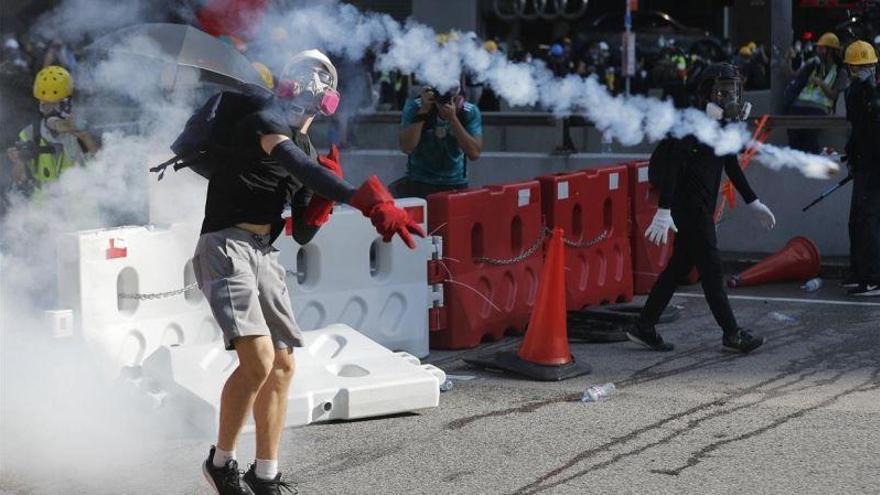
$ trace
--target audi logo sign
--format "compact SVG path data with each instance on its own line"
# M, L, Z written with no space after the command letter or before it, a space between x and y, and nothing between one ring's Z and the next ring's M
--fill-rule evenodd
M584 16L589 0L494 0L493 7L495 14L504 21L523 20L534 20L538 19L551 20L561 19L574 20Z

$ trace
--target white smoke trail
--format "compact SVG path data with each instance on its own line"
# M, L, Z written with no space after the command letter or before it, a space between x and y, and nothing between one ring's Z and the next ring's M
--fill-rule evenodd
M368 49L378 51L378 68L414 74L419 80L443 90L457 84L464 69L514 106L539 106L559 115L581 115L593 122L598 130L625 145L634 145L646 140L655 141L667 134L678 136L692 134L720 154L740 152L750 145L752 139L744 124L723 126L699 110L675 110L670 103L643 97L626 98L612 95L596 79L573 76L558 79L539 61L528 63L514 63L499 52L491 54L485 51L474 33L457 33L441 47L436 40L436 33L428 27L414 22L401 25L386 15L360 12L352 6L332 0L299 4L295 7L266 16L265 26L258 33L273 33L282 27L288 34L285 50L256 51L255 55L277 67L283 66L283 58L291 52L314 47L354 60L361 60ZM806 154L766 144L758 150L757 160L772 169L796 168L809 177L826 177L839 169L835 162L825 157ZM256 44L273 48L273 41L267 38Z

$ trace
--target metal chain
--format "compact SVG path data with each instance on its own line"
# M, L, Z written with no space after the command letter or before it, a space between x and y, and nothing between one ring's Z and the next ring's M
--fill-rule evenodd
M171 291L157 293L129 294L121 293L117 296L122 299L145 300L153 300L167 298L183 294L198 287L198 283L192 283L182 288Z
M507 259L498 259L483 257L475 258L475 261L497 266L504 266L518 263L526 259L535 253L542 245L547 238L550 231L545 225L541 231L539 236L535 243L519 255L515 257Z
M588 241L584 241L580 242L574 241L564 238L564 242L567 247L575 248L579 249L591 247L601 242L606 239L608 234L608 230L604 229L599 235L592 239Z
M533 255L542 245L552 231L548 227L544 226L541 231L540 235L536 242L516 257L505 259L500 259L484 257L475 258L474 261L480 263L485 263L496 266L505 266L515 264L523 261ZM567 247L579 249L588 248L596 245L605 240L608 235L607 228L594 238L587 241L574 241L563 237L563 242Z

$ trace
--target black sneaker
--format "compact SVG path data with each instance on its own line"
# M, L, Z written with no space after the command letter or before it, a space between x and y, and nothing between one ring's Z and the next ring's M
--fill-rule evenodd
M204 476L209 483L215 490L218 495L254 495L252 491L243 483L240 471L236 460L230 460L222 467L218 468L213 466L213 460L216 448L211 446L208 457L203 464L202 469Z
M764 342L764 337L753 335L747 331L741 329L733 336L724 335L722 342L725 349L731 350L747 354L761 346Z
M858 286L847 291L847 294L851 296L862 297L880 296L880 285L864 283L858 285Z
M664 342L661 336L655 331L643 331L638 326L634 326L631 330L626 332L627 338L631 341L645 346L655 351L664 352L672 351L675 348L673 344Z
M298 493L296 489L291 485L281 480L281 472L278 473L273 480L264 480L257 477L255 471L255 464L252 464L249 469L244 475L243 479L252 490L255 495L281 495L284 493L294 495ZM285 491L281 492L283 488Z

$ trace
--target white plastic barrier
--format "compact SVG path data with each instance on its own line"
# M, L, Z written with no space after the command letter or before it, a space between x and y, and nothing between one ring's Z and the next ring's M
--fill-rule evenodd
M346 206L336 206L330 220L306 246L300 246L286 236L279 238L274 244L280 251L280 259L287 271L291 297L297 321L303 330L317 329L333 323L347 324L389 349L404 351L421 358L429 354L428 309L432 305L427 278L427 261L431 258L432 246L430 239L417 238L418 249L410 250L398 237L389 243L383 242L368 219L357 210ZM426 229L427 219L426 201L415 198L397 200L397 205L406 208Z
M124 366L135 366L161 345L183 345L209 343L220 346L221 333L200 291L196 288L191 262L199 231L198 226L185 224L159 226L137 226L77 232L64 235L59 242L58 251L59 300L61 307L74 310L76 331L107 359L107 364L111 371Z
M380 416L435 407L439 404L439 385L445 381L445 372L431 365L421 365L418 359L408 354L390 351L348 326L338 324L305 333L305 347L295 350L296 369L288 400L286 426L299 426L321 421L353 419ZM219 402L223 384L237 365L237 354L223 350L221 346L212 344L198 346L160 347L143 362L143 375L158 384L160 389L152 392L163 399L163 406L179 411L190 423L208 434L216 433L219 414ZM246 429L254 429L251 422Z

